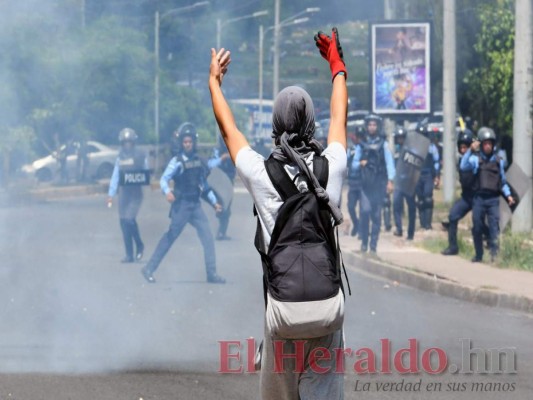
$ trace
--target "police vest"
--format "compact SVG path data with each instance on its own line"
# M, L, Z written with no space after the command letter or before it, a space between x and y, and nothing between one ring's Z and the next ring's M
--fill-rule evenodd
M176 173L173 177L174 185L174 192L176 200L183 199L190 201L198 201L200 197L201 191L200 185L205 177L205 167L201 160L195 155L190 158L185 160L182 154L178 154L177 158L182 164L182 171L180 174Z
M430 144L429 150L427 155L421 168L421 174L434 174L435 172L435 166L434 168L435 161L433 155L431 152L432 145Z
M348 170L348 177L347 175L349 185L351 188L360 189L361 185L361 172L360 168L356 169L352 167L353 160L355 156L355 152L356 146L355 146L350 149L347 162Z
M498 194L501 190L502 182L500 170L500 158L496 156L493 160L484 160L480 154L479 159L478 180L477 188L481 192Z
M361 170L362 184L366 186L381 182L387 179L387 173L385 159L384 140L380 138L375 142L364 141L361 143L362 149L362 159L367 161L366 165Z
M470 193L475 191L476 187L476 177L472 170L464 171L460 169L460 165L462 157L458 160L457 168L459 175L459 179L461 187L463 193Z
M122 150L119 153L119 184L122 186L141 185L145 185L149 184L149 172L145 168L145 161L146 157L145 153L135 148L132 151L126 152Z

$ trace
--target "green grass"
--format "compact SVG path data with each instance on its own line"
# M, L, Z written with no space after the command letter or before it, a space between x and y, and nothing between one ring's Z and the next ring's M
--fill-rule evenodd
M533 247L531 241L531 234L520 234L509 232L505 232L500 238L500 251L498 265L503 268L509 268L533 271Z
M533 242L531 234L515 234L507 230L500 237L500 252L496 260L492 265L499 268L505 268L529 271L533 271ZM420 242L419 246L424 249L433 253L439 253L448 246L446 232L443 233L437 237L428 238ZM471 240L471 236L464 232L464 234L458 233L459 256L465 259L470 260L475 254L473 245ZM487 260L489 251L485 249L485 260Z

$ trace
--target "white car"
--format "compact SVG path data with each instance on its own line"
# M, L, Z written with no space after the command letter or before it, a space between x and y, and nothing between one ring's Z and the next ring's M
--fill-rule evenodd
M86 175L86 179L103 179L110 178L118 155L118 151L100 143L95 141L86 141L86 149L88 161ZM51 181L60 176L60 164L58 158L57 151L32 163L22 167L22 172L35 177L38 181L43 182ZM80 145L77 141L68 146L67 163L68 179L76 178L78 165L78 154ZM63 145L60 151L64 151L67 145Z

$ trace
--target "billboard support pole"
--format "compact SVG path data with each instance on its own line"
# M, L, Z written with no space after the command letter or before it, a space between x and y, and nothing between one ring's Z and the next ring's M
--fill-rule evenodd
M444 201L449 204L454 201L456 166L455 158L456 122L456 49L455 26L455 0L443 0L443 13L444 17L443 30L444 35L443 40L443 46L444 50L443 59L443 120L444 124L443 141L443 169L442 173L443 181L443 191Z

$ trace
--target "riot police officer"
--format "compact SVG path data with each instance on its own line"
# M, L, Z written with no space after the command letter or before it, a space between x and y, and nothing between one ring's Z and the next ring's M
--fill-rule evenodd
M120 261L124 263L131 263L142 258L144 250L144 245L141 239L139 230L136 218L143 200L143 196L142 185L149 184L148 161L145 153L135 146L138 137L135 131L129 128L124 128L119 133L120 150L114 168L110 182L107 203L110 208L114 197L119 191L119 210L120 226L122 231L126 256ZM131 173L143 175L142 181L127 179L123 179ZM133 243L135 243L136 250L134 255Z
M211 283L225 283L225 279L216 274L216 258L214 241L206 215L202 209L200 201L201 197L209 201L216 211L220 212L222 208L218 202L215 194L208 185L206 180L207 168L199 158L196 151L197 135L195 127L190 123L183 123L175 133L174 138L179 150L176 156L171 159L160 180L161 188L171 206L170 213L171 222L168 230L161 238L151 258L147 264L141 271L144 278L150 283L156 283L153 274L172 245L181 233L188 222L195 228L203 247L207 281ZM174 180L174 190L169 187L170 180Z
M396 186L393 193L393 206L394 220L396 228L393 234L399 237L403 236L402 217L404 206L404 199L407 205L408 219L407 240L413 240L414 236L416 217L416 207L415 196L405 193L400 187ZM395 158L396 164L400 157L407 135L407 131L404 127L398 126L394 132L395 150Z
M434 203L433 196L433 192L434 188L439 186L440 176L440 160L438 148L432 141L429 146L429 150L420 172L420 177L416 189L417 203L419 214L419 219L421 227L427 230L432 229L432 219ZM422 126L417 130L426 136L426 137L431 138L432 134L431 128Z
M348 149L347 166L347 177L348 185L347 206L352 223L351 236L356 236L358 233L359 225L359 221L356 210L357 204L360 200L361 192L361 179L360 168L354 163L356 150L360 145L361 140L364 138L365 130L362 126L357 127L353 136L353 145Z
M472 142L470 148L461 159L460 170L464 172L472 172L475 179L475 189L472 208L473 216L473 236L475 251L475 255L471 262L481 262L483 255L483 224L487 217L489 232L489 245L491 257L491 262L495 260L499 250L498 240L499 230L499 197L501 192L511 207L515 202L505 178L504 161L495 152L496 136L494 131L487 127L481 127L478 132L478 140Z
M382 118L375 114L369 114L365 118L366 135L359 148L356 148L354 158L354 167L361 170L361 180L362 184L361 197L360 228L361 252L365 253L368 249L369 241L370 219L372 223L370 235L370 252L375 256L381 225L381 214L384 195L393 191L393 183L395 172L393 157L387 143L381 133L382 127Z
M208 161L208 166L210 170L214 168L220 168L227 176L233 185L236 174L236 169L231 159L226 146L222 140L220 144L217 148L213 149L212 157ZM227 231L231 214L231 201L230 204L224 204L223 210L216 215L219 220L219 225L216 237L217 240L230 240L231 238L227 235Z
M447 228L448 232L448 247L440 253L444 255L454 255L458 254L459 250L457 242L457 235L458 223L472 208L474 193L474 188L475 178L472 170L467 171L463 171L459 168L462 158L472 144L474 136L472 132L466 127L459 135L457 139L457 148L460 155L457 166L459 173L459 179L461 186L461 196L453 205L449 212Z

